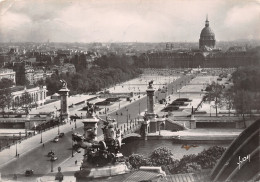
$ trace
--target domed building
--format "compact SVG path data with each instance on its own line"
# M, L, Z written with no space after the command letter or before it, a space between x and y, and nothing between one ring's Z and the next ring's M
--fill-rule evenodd
M205 26L202 30L200 35L199 44L199 48L203 50L208 50L213 49L215 48L215 44L216 40L215 39L215 35L211 28L210 29L209 24L208 17L207 17L205 22Z

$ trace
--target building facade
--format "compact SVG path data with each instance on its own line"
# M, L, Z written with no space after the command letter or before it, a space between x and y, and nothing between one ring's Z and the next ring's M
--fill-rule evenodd
M43 105L46 100L47 93L47 89L46 86L41 86L43 87L39 87L27 88L25 87L22 89L15 91L12 92L13 99L13 103L12 106L15 107L20 106L22 101L21 102L21 97L22 97L25 92L26 94L26 92L30 94L31 104Z

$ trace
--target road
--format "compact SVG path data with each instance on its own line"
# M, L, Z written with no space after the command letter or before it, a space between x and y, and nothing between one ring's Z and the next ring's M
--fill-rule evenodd
M3 178L4 177L9 177L14 175L12 174L17 174L19 178L23 177L26 169L33 169L35 174L33 178L26 178L28 181L29 179L33 181L34 177L37 177L42 176L51 171L51 164L50 157L47 157L48 152L52 150L53 150L58 158L58 160L52 163L54 167L71 156L72 154L72 142L71 137L72 131L66 133L63 138L59 138L61 139L56 143L51 141L45 143L43 148L43 146L42 145L22 155L18 158L17 159L12 161L6 165L1 167L0 170ZM73 132L80 132L80 134L83 130L83 127L75 129L74 130ZM83 154L79 154L74 152L75 155L81 155Z

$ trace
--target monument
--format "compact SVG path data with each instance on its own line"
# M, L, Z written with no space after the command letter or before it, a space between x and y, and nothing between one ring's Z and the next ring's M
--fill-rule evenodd
M72 140L77 142L77 146L81 148L85 149L83 161L79 171L74 174L78 182L88 179L104 177L109 177L115 175L123 174L129 172L129 170L125 163L123 155L119 151L122 144L121 133L120 129L116 129L116 124L115 120L111 120L103 121L103 127L102 129L104 137L104 140L98 141L97 138L97 123L100 121L96 118L94 107L89 105L87 117L83 122L84 124L84 136L79 134L72 134Z
M148 130L148 128L146 129L147 131L153 133L151 132L156 132L158 129L157 120L155 116L157 115L154 112L154 95L155 89L153 87L153 81L151 81L150 80L149 85L146 91L147 93L147 112L144 117L145 117L146 124L145 122L145 124L150 126Z
M61 105L60 112L60 117L61 121L64 120L68 120L69 116L68 105L68 94L70 90L67 88L67 84L65 80L60 80L60 81L62 84L62 88L59 90L61 102L60 101Z

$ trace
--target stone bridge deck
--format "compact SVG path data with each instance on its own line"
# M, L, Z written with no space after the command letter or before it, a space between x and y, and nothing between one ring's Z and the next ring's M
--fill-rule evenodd
M141 135L136 133L135 132L139 130L140 130L141 126L141 122L137 120L132 121L134 122L129 122L127 126L127 123L120 124L118 127L122 132L123 137L122 138L124 139L130 137L141 137ZM98 136L97 139L99 141L104 139L103 133L102 135Z

